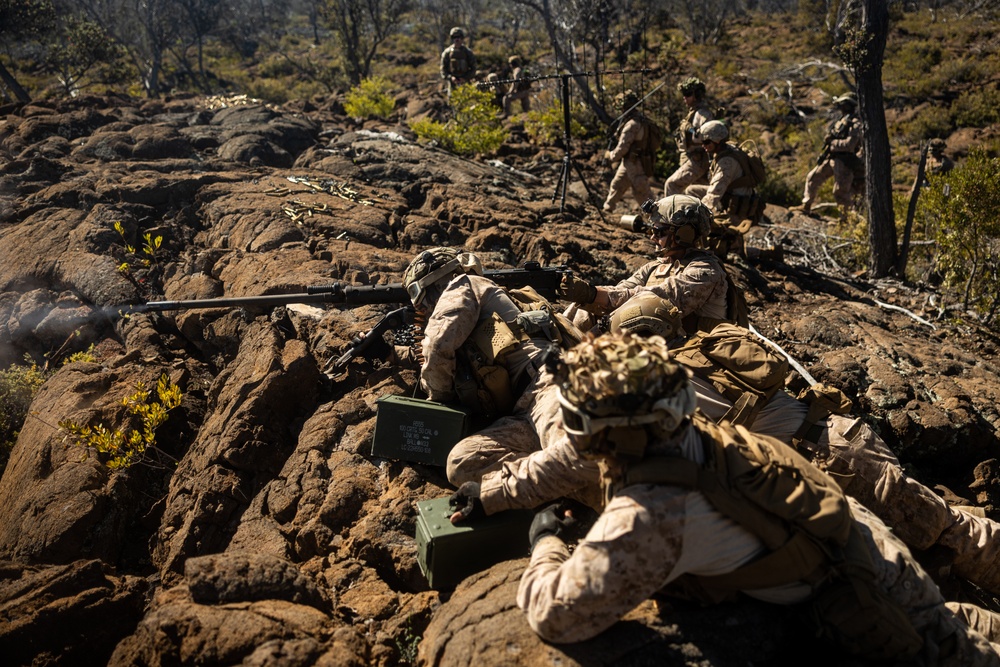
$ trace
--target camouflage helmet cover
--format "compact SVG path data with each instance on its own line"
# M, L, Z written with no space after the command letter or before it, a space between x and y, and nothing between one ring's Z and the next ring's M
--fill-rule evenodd
M520 66L522 62L521 57L517 55L513 55L508 58L508 64L514 67Z
M465 38L465 31L460 27L453 27L448 34L451 39L461 38Z
M676 86L683 96L693 95L699 97L703 97L706 92L706 86L701 80L695 77L689 77Z
M643 291L629 299L612 313L610 324L610 332L617 333L627 331L640 336L660 336L666 340L671 341L685 334L681 324L681 312L668 300L660 297L650 291Z
M423 302L428 287L459 272L482 274L482 266L478 257L471 253L463 252L456 248L444 247L435 247L419 253L404 271L402 283L415 307Z
M724 143L729 137L729 130L723 122L714 120L704 123L698 130L700 138L716 143Z
M639 99L635 92L630 89L628 89L615 96L615 103L617 107L623 110L627 110L633 107L638 103Z
M853 108L857 106L857 97L852 93L849 93L836 97L832 101L833 106L849 106Z
M943 139L939 138L935 138L929 141L929 147L932 152L939 153L943 151L946 147L946 143Z
M692 234L675 234L675 243L682 246L692 246L700 239L706 238L711 234L712 213L699 199L690 195L679 194L663 197L655 202L648 202L641 207L650 225L654 228L668 226L675 228L675 232L682 227L688 226L693 230Z
M564 429L573 436L572 443L583 452L595 445L590 437L605 430L623 429L631 437L640 436L641 444L606 436L603 442L611 442L612 453L641 456L646 445L642 432L647 429L662 437L669 437L695 412L696 398L686 370L670 359L670 351L665 340L658 336L646 338L624 332L595 337L591 334L575 347L567 351L558 397L562 410Z

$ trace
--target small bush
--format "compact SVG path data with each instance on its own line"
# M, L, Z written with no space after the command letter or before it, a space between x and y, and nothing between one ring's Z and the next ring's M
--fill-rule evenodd
M425 118L414 122L409 125L419 138L435 141L443 148L455 153L466 155L491 153L501 146L508 135L496 113L496 109L492 102L493 94L487 91L480 91L473 85L464 85L453 89L450 102L455 116L446 123L441 123Z
M349 90L345 97L344 107L347 114L354 118L386 118L394 111L395 101L388 93L390 86L390 81L383 77L373 77L361 81L360 85Z
M985 87L972 90L963 94L953 103L951 108L954 124L960 127L986 127L992 124L1000 122L1000 91L996 88Z
M164 373L159 380L156 387L157 400L150 401L151 392L142 381L136 383L136 392L122 399L121 404L134 421L125 428L113 430L102 424L91 426L78 424L69 420L59 421L59 427L71 437L74 445L97 452L100 459L109 469L115 470L127 468L143 460L147 451L154 450L165 456L156 446L155 431L167 420L169 411L181 405L182 394L179 386L171 382Z
M952 117L948 109L936 106L926 106L915 114L910 120L899 125L898 132L908 143L917 143L934 137L947 136L952 130Z
M788 182L782 175L772 170L769 170L766 178L762 184L757 188L759 195L769 204L773 204L786 207L801 204L802 194L801 189Z
M532 110L527 113L524 122L525 131L534 143L551 145L556 143L562 139L564 134L564 117L561 103L542 110ZM580 137L586 132L582 124L573 117L571 112L570 123L570 135Z
M21 429L28 414L28 408L44 382L49 375L27 357L25 364L14 364L0 372L0 474L2 474Z

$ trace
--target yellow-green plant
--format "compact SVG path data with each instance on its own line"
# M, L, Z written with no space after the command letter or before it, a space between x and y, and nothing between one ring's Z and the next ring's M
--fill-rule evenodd
M26 418L30 404L49 375L26 355L24 364L13 364L6 369L0 372L0 474L4 468Z
M524 122L525 131L534 142L545 144L554 144L564 137L564 116L561 104L554 104L542 110L532 110L527 113ZM581 137L585 132L584 126L571 115L570 120L570 136Z
M165 374L160 377L155 390L158 400L150 400L151 392L142 381L136 382L136 391L121 400L121 404L132 418L133 423L124 428L112 429L102 423L92 426L79 424L70 420L59 421L59 427L68 434L74 444L88 450L95 450L109 469L115 470L127 468L143 459L147 451L156 449L156 430L167 420L169 411L181 405L182 391Z
M494 95L488 91L481 91L472 85L463 85L452 90L450 101L454 113L453 118L446 123L440 123L427 118L420 119L410 124L411 129L422 139L435 141L443 148L452 152L466 155L491 153L501 146L506 139L508 134L496 114L497 110L492 101Z
M124 227L121 221L115 221L113 225L114 229L120 235L126 252L132 255L139 257L142 264L148 268L158 262L157 254L162 245L163 237L159 235L154 237L150 232L143 233L143 243L138 253L136 247L130 244L127 240ZM131 273L131 265L127 262L122 262L118 267L118 271L126 276Z
M91 344L86 351L83 350L72 353L63 361L63 365L75 362L80 362L95 363L97 359L94 353L95 344Z
M359 85L349 90L345 96L344 108L346 113L353 118L387 118L395 108L395 100L388 93L390 86L390 81L384 77L373 77L371 78L363 79Z

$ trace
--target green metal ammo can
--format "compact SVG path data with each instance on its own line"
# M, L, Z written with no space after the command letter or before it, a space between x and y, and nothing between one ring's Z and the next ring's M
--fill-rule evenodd
M440 466L446 466L448 453L455 444L471 432L471 418L468 410L427 400L397 395L379 397L377 404L376 428L373 439L372 456Z
M502 561L529 556L528 532L534 515L530 510L509 510L454 526L449 520L454 510L449 507L448 497L417 502L416 540L418 548L418 563L431 588L435 590L450 590L467 577Z

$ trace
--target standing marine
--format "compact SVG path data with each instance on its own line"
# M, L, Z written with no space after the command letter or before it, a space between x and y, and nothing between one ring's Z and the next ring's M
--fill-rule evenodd
M615 107L622 112L619 118L617 142L614 148L606 152L606 158L613 164L618 163L617 169L612 179L607 197L601 209L606 213L613 213L616 206L630 190L637 204L641 206L644 202L653 198L648 178L652 176L652 152L649 145L652 135L639 109L639 98L633 91L627 90L615 97Z
M847 94L833 99L833 106L841 113L841 117L830 127L824 140L824 149L817 161L817 165L807 174L802 204L799 210L808 215L814 203L820 188L829 178L834 178L833 196L843 215L853 206L853 199L855 192L854 183L863 176L864 168L861 152L863 148L862 123L856 114L857 100L853 94Z
M689 185L698 184L708 184L709 156L705 151L698 131L705 123L715 119L706 99L706 86L700 79L691 77L678 84L678 88L689 111L679 126L676 137L680 161L679 168L665 181L664 196L683 194Z
M464 43L466 32L461 27L453 27L448 34L453 43L441 53L440 68L441 78L446 81L449 99L454 88L458 86L470 83L474 78L476 70L476 62L474 54Z
M505 116L510 116L514 102L519 102L521 111L527 113L530 109L530 103L531 81L523 65L521 57L517 55L509 56L508 64L511 69L510 76L511 82L502 99L502 103Z

